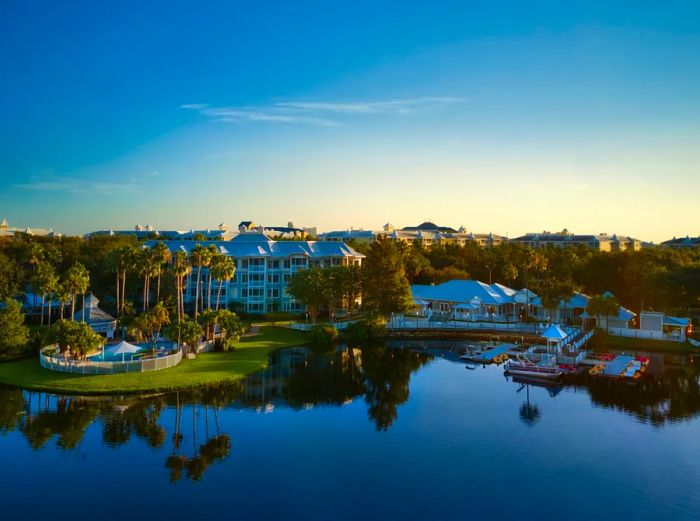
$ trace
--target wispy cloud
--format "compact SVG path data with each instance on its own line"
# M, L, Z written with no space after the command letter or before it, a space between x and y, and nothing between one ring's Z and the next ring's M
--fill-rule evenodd
M124 182L117 182L97 181L72 177L56 176L32 179L24 183L16 183L11 186L15 189L20 190L42 192L58 192L89 195L105 195L134 190L138 186L134 179Z
M340 124L338 117L353 117L382 114L391 115L404 115L442 108L446 106L462 102L463 98L453 97L420 97L358 102L298 101L279 102L265 106L243 107L212 107L206 104L195 103L180 105L182 109L197 111L202 115L216 121L227 122L253 121L260 122L298 123L325 126L335 126Z

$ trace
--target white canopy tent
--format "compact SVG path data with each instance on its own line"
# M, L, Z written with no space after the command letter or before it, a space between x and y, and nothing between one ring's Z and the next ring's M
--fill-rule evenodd
M126 354L133 354L138 352L142 350L142 348L129 343L125 341L122 341L106 350L110 355L122 355L122 361L124 361Z

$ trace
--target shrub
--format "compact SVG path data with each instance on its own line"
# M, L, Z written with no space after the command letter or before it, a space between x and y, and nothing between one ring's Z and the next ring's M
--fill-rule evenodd
M385 335L385 322L380 319L368 319L366 320L361 320L348 325L341 335L343 341L349 344L360 344L381 338Z
M335 327L328 325L316 325L309 331L308 338L309 344L315 347L325 347L330 346L338 340L339 333Z

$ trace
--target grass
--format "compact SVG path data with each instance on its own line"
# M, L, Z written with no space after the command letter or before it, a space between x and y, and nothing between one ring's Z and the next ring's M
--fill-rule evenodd
M687 342L676 342L647 339L641 339L609 335L602 331L598 331L593 337L589 345L590 348L597 350L603 350L610 349L636 351L662 352L683 353L697 353L699 350Z
M27 389L62 393L85 394L132 394L171 391L233 382L267 366L269 352L277 349L304 344L306 340L305 333L281 327L263 326L257 336L240 339L233 352L200 354L194 360L184 359L176 367L159 371L110 375L77 375L53 371L42 368L36 358L0 364L0 383Z

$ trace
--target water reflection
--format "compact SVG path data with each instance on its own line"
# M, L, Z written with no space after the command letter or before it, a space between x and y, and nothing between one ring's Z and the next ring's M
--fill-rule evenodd
M441 351L429 343L419 349L385 346L362 348L342 347L327 353L316 353L304 348L285 349L272 354L267 368L236 385L147 397L96 398L59 396L0 387L0 435L13 431L19 431L33 449L40 450L52 442L62 450L76 450L90 427L100 429L105 446L117 448L136 438L154 449L164 448L167 454L163 463L173 483L183 479L200 480L209 468L229 457L235 441L221 428L219 417L223 409L250 409L261 412L274 411L276 407L307 409L321 405L338 406L360 399L364 401L368 418L378 431L386 431L397 418L401 406L408 401L411 375L437 356L454 360L449 351ZM584 374L563 384L544 386L552 398L563 390L585 391L596 406L617 410L655 426L691 418L700 414L700 367L692 357L676 355L652 355L654 372L650 378L633 382L590 377ZM515 379L517 393L524 392L524 398L518 410L520 420L527 426L536 426L542 419L542 395L538 393L538 404L530 394L534 383Z

